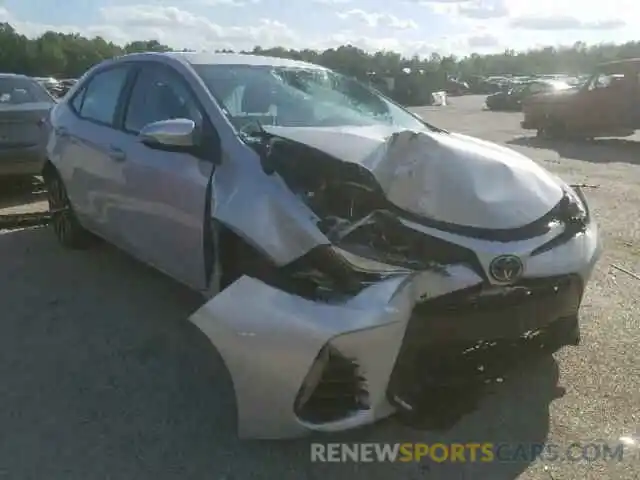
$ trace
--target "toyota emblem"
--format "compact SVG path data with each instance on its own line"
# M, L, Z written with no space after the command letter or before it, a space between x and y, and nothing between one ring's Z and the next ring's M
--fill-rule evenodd
M492 278L501 283L510 283L514 282L520 278L524 271L524 266L520 258L514 255L503 255L496 258L490 263L489 272Z

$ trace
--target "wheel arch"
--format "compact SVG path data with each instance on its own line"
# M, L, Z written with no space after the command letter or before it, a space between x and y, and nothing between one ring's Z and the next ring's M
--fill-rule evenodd
M53 164L49 158L46 158L43 166L41 170L41 174L43 178L45 180L52 177L52 175L59 175L58 171L54 164Z

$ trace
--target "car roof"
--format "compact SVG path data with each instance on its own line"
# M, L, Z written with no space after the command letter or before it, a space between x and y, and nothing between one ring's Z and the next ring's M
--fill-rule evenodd
M171 58L193 65L237 65L266 66L314 69L326 70L324 67L306 62L276 57L247 54L223 53L193 52L146 52L142 53L129 54L119 57L118 60L125 60L145 59L161 57Z

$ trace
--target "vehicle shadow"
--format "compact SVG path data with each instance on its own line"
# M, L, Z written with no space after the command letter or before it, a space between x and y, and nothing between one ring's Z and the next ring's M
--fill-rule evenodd
M581 160L592 163L619 163L640 164L640 142L633 140L613 138L588 140L554 140L528 136L522 136L507 141L508 144L526 147L554 150L562 157Z
M0 179L0 209L9 208L46 199L46 191L42 182L34 178L14 180L6 180Z
M444 479L469 478L514 479L530 465L529 459L487 463L312 463L310 457L310 442L466 443L505 442L544 443L548 432L550 402L560 395L558 367L551 355L532 357L486 391L461 389L432 403L434 417L449 416L438 431L405 426L394 418L351 432L285 441L239 441L236 435L233 387L224 365L207 338L185 319L203 302L199 296L104 244L86 251L67 251L58 246L47 226L0 233L0 251L2 303L0 330L0 424L6 433L0 439L1 470L10 478L64 478L69 480L90 478L181 479L355 479L370 480L440 478ZM424 421L431 428L434 423L427 412ZM475 402L459 402L454 399L467 398ZM505 365L514 359L504 357Z

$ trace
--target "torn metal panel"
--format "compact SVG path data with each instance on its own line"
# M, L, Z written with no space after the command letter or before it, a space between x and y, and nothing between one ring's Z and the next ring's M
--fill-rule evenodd
M393 277L370 286L354 297L338 305L308 300L282 291L245 275L228 287L193 314L189 319L204 332L221 355L232 377L237 403L239 435L243 437L262 438L282 438L302 435L310 430L339 430L365 424L387 415L393 411L386 398L386 386L412 310L417 300L437 293L432 289L437 285L442 293L464 288L475 282L479 284L483 280L461 266L444 273L428 272ZM301 387L319 351L329 344L343 355L357 362L365 379L370 408L360 411L346 412L343 418L330 422L312 423L299 419L292 408Z
M395 127L378 125L363 127L265 127L266 131L274 135L307 145L343 161L357 164L371 172L379 184L388 200L399 208L428 219L463 226L487 229L510 229L523 226L543 216L555 206L563 195L562 189L545 170L527 157L507 148L488 142L457 134L426 131L414 132Z
M227 154L213 174L213 198L211 215L237 233L258 251L262 252L277 265L284 265L302 256L313 248L331 243L317 227L318 217L302 202L292 192L278 175L267 175L261 167L261 159L255 151L243 144L234 145L235 152Z

